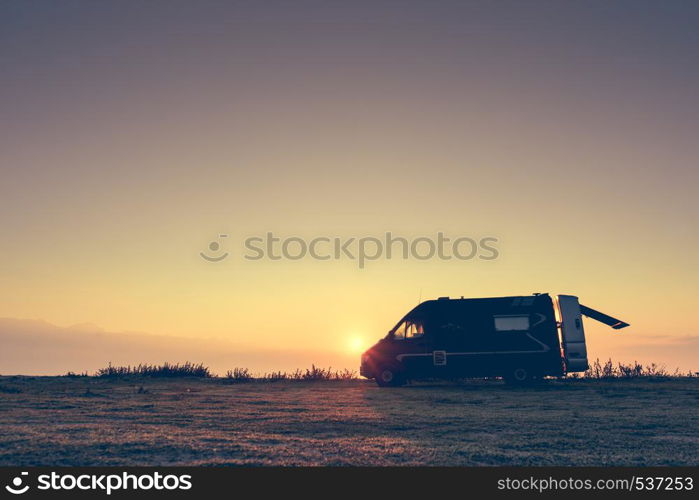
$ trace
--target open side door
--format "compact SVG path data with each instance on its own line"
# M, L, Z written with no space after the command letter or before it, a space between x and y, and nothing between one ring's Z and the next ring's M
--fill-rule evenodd
M615 329L621 329L631 325L620 320L600 312L584 305L580 304L580 312L584 315L590 318L594 319Z

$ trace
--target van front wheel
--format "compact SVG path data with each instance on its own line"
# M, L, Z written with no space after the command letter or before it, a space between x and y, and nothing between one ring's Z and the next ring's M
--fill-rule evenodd
M394 368L390 367L383 367L379 369L378 373L375 378L376 383L381 387L394 387L399 386L404 384L404 379L400 373Z

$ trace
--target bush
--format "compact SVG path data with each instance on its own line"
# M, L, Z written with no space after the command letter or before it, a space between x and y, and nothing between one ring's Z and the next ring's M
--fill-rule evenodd
M602 379L654 378L687 377L693 377L697 375L690 372L682 373L677 369L673 373L669 373L664 367L653 363L644 366L636 361L628 364L620 363L614 364L610 358L603 364L598 357L589 367L582 376L576 373L571 374L569 378Z
M335 380L345 381L348 380L354 380L358 378L356 372L352 370L345 369L342 371L338 371L334 372L333 376Z
M188 362L181 364L177 363L173 364L166 362L161 365L140 364L135 366L112 366L111 363L105 368L100 369L96 372L96 376L101 377L143 376L154 377L195 377L208 378L213 377L208 368L201 363L197 364Z
M263 374L259 379L260 380L272 382L280 381L290 379L290 375L285 372L279 371L273 372Z
M228 370L225 378L230 381L238 383L251 381L253 378L250 372L247 368L234 368L232 371Z
M303 370L298 369L293 372L289 372L277 371L265 373L257 377L253 376L249 370L245 368L236 368L227 372L225 378L232 381L239 382L262 381L266 382L289 381L346 381L358 379L356 372L346 369L339 371L334 371L330 368L325 369L312 365L311 368Z

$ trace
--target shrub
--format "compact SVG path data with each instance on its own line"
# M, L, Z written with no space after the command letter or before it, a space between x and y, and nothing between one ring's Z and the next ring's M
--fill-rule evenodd
M195 377L208 378L212 376L208 368L201 363L197 364L189 362L171 364L166 362L161 365L140 364L135 366L114 366L110 364L105 368L100 369L96 372L96 376L105 377L140 376L157 377Z
M237 368L237 367L232 370L228 370L225 377L228 381L239 383L252 381L253 377L250 372L247 368Z
M306 370L302 377L303 380L317 381L322 380L328 380L332 379L332 374L330 368L326 369L321 368L317 367L313 364L311 368Z
M280 381L289 379L291 377L286 372L278 371L274 372L266 373L260 377L260 380L272 382Z
M335 380L345 381L350 380L354 380L358 378L356 372L352 370L346 369L343 370L334 372L333 376Z
M276 371L265 373L259 376L253 376L249 370L245 368L236 368L227 372L225 378L232 381L239 382L261 381L266 382L289 381L346 381L358 379L356 372L351 370L346 369L339 371L334 371L330 368L322 368L312 365L311 368L303 370L298 369L292 372Z
M620 363L614 364L610 358L603 365L598 357L589 367L581 377L576 373L570 375L570 378L603 379L632 378L658 378L681 377L693 377L692 373L683 374L677 370L671 374L662 366L653 363L644 366L636 361L628 364Z

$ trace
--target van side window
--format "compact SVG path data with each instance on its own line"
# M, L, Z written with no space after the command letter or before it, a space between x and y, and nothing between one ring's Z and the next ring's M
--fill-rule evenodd
M506 316L494 316L495 331L525 331L529 330L529 315L508 315Z
M423 326L421 322L408 322L405 338L418 338L424 336L424 330Z
M406 322L402 322L395 330L393 334L393 338L396 340L404 340L406 336Z

